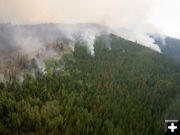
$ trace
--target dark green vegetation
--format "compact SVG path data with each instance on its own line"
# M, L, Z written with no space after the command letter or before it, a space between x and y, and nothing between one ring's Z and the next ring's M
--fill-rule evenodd
M92 135L159 135L164 134L164 119L171 118L180 118L180 104L179 100L180 94L180 64L170 58L144 47L112 35L108 37L105 36L99 37L95 44L95 56L91 56L88 52L86 48L81 45L83 43L78 43L73 54L67 54L63 56L63 61L65 65L64 69L59 72L52 72L49 66L58 67L62 61L59 63L47 62L47 73L43 75L37 72L35 78L27 74L25 78L24 82L21 86L15 82L7 85L2 83L0 85L0 134L50 134L81 135L85 134ZM109 45L105 38L111 43L111 49L109 49Z

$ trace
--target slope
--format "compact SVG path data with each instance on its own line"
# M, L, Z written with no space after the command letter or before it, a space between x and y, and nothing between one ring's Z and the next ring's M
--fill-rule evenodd
M0 134L21 134L25 133L34 134L64 134L68 135L91 134L97 135L101 134L106 135L125 134L132 135L136 134L141 135L146 135L151 134L156 135L163 134L164 130L164 119L172 118L175 119L180 117L180 114L178 98L180 94L180 63L164 55L134 43L113 35L105 35L98 37L95 43L95 56L91 55L83 42L77 42L73 53L65 54L62 59L65 64L64 68L58 72L52 71L51 68L46 68L46 74L35 73L35 77L29 74L26 75L22 86L14 82L10 85L1 83L0 98ZM51 64L54 68L58 68L59 64ZM170 112L174 112L173 116Z
M180 60L180 40L178 39L167 36L163 39L165 40L163 42L162 39L158 36L157 35L155 36L154 37L156 44L158 44L161 49L163 53L174 58L178 60Z

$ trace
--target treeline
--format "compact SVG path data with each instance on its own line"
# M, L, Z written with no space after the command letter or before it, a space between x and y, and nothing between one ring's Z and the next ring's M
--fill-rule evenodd
M113 35L103 36L98 38L95 44L95 57L88 52L87 48L83 46L83 43L76 43L74 54L65 54L59 63L52 61L47 62L46 74L41 74L35 71L35 77L26 72L24 81L21 85L15 82L8 86L4 83L0 83L0 134L43 134L86 135L158 135L164 133L164 120L169 118L174 119L180 118L180 105L179 101L180 93L180 64L162 54L159 54L149 49L126 40L120 38ZM57 71L53 69L59 68L61 62L65 63L63 68Z

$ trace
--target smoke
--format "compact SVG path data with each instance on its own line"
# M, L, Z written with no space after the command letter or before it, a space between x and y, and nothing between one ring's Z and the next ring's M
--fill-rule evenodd
M29 1L19 0L0 0L0 21L3 22L23 23L32 23L51 22L58 23L56 22L69 23L98 23L102 24L115 25L119 27L122 26L130 27L135 25L140 24L147 20L147 17L150 11L150 0L107 0L73 0L75 1L67 0L33 0Z
M56 60L60 58L61 54L61 48L63 44L67 52L71 48L73 51L75 46L76 42L84 42L88 49L92 56L94 54L94 44L96 37L106 32L107 28L99 25L91 24L74 24L70 25L64 24L50 24L28 25L18 25L2 24L0 27L0 56L1 54L0 61L1 59L0 68L0 73L2 72L0 79L2 82L3 78L3 69L7 68L10 72L12 68L8 68L9 63L6 61L11 61L11 65L17 69L25 68L31 66L27 63L30 63L33 58L36 68L34 69L39 71L43 74L46 73L46 67L44 61L47 59L52 59ZM22 82L23 78L17 77L18 82ZM27 57L27 59L24 59L25 54Z
M26 68L28 62L32 66L30 62L34 60L33 62L35 66L31 71L33 75L37 69L41 75L46 74L46 65L44 60L51 58L55 60L59 59L61 46L62 45L74 50L75 43L80 42L86 43L81 45L86 45L88 50L93 57L94 54L94 45L96 38L102 35L114 34L129 40L139 43L156 51L161 52L158 46L154 43L154 39L149 36L146 32L140 31L139 32L123 28L119 29L114 29L106 26L95 24L49 24L27 25L16 25L4 24L0 26L0 56L1 54L0 60L0 81L6 80L2 71L1 70L6 68L6 66L9 71L13 71L18 74L15 77L17 82L21 85L24 79L21 74L21 69ZM110 51L111 47L111 38L105 37L105 45ZM10 59L13 61L10 67L8 68L9 63L5 63ZM28 56L27 63L25 58L23 54ZM17 70L12 70L11 67L13 67ZM19 54L21 55L15 55Z
M4 75L0 73L0 82L3 82L5 80Z
M24 79L23 74L17 74L15 77L16 82L17 82L21 87L24 81Z
M154 34L150 36L153 37L153 38L155 41L160 43L161 45L166 46L166 40L167 36L162 34Z
M144 46L152 49L160 53L161 53L161 49L160 48L155 42L154 38L153 38L147 33L134 31L125 29L115 29L113 32L117 35L118 35L126 39L131 41L136 42Z
M20 48L25 52L33 56L35 51L36 50L44 48L44 43L47 44L53 42L59 38L65 37L72 42L67 44L73 48L75 40L79 39L87 43L90 53L93 55L94 46L93 45L95 40L102 32L107 33L107 32L116 34L125 38L132 41L136 41L141 44L148 47L160 52L160 50L153 40L147 34L152 32L155 33L160 31L148 22L151 14L152 6L151 0L97 0L77 0L73 1L67 0L33 0L29 1L19 0L0 0L0 22L11 22L17 24L26 24L49 23L49 22L56 23L66 23L55 25L51 24L45 25L46 24L37 25L28 28L24 26L23 28L17 26L13 31L8 33L11 40L7 43L6 37L4 37L4 32L0 33L0 47L0 51L5 51L7 49L8 51L13 50L16 48ZM101 28L100 29L95 26L85 25L72 25L78 23L94 23L109 27L111 30L105 30ZM10 44L17 43L12 47ZM120 31L124 29L129 31ZM6 44L6 47L2 45L1 44ZM67 22L70 25L66 25Z
M67 25L67 27L63 29L64 33L65 33L65 37L75 42L79 41L84 42L88 49L92 56L93 54L94 56L94 43L97 37L103 34L107 34L111 32L110 31L107 27L99 25L93 24L75 24L73 25ZM61 27L60 28L59 26L60 30L62 30Z
M43 60L41 59L35 58L37 59L33 59L35 60L35 65L38 69L38 71L40 71L43 75L45 72L45 70L46 68Z
M154 43L154 39L149 36L146 32L141 31L129 30L124 28L116 29L105 26L94 24L41 24L37 25L18 25L20 26L12 25L0 25L0 53L3 54L3 53L8 54L7 52L11 53L14 51L21 52L27 54L31 59L37 56L37 54L41 54L44 57L56 57L58 54L53 46L55 46L54 42L60 42L67 46L69 46L73 51L75 43L79 41L84 42L88 49L91 54L94 55L94 43L96 39L98 36L111 33L132 41L137 42L158 52L161 52L160 48Z

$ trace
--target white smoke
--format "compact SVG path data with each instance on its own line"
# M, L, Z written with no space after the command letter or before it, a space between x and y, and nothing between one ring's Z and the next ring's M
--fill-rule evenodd
M39 71L43 74L45 74L45 71L46 67L44 61L41 59L36 58L35 61L37 63L35 63Z
M132 30L122 29L117 29L113 30L113 32L114 34L124 38L131 41L136 42L144 46L154 50L160 53L161 53L161 51L160 47L156 44L155 45L155 40L146 33L142 32L137 32Z
M8 37L7 32L3 35L1 31L0 32L3 37L4 41L6 41L5 43L0 45L2 52L5 47L6 49L6 45L9 40L13 40L12 41L8 43L8 48L13 48L11 49L12 51L14 47L15 48L19 51L23 51L21 52L28 54L29 58L35 58L37 53L43 54L44 57L56 57L57 55L56 50L55 52L52 48L48 49L47 50L47 45L51 45L52 43L57 41L64 42L63 39L67 39L67 41L69 41L64 44L68 46L73 50L74 50L74 46L77 41L83 41L92 55L94 55L94 43L97 37L101 35L111 34L111 33L119 36L131 41L136 42L152 49L158 52L161 52L160 48L154 43L154 39L144 32L126 29L120 28L121 29L116 29L103 26L94 24L61 24L46 24L42 25L34 25L16 26L12 26L6 31L11 31L8 33L11 33L11 37Z
M72 41L70 45L71 46L74 48L74 44L72 43L75 43L77 41L81 41L87 43L84 45L87 45L88 49L92 56L93 54L94 56L94 44L97 37L103 34L107 34L109 33L109 29L106 27L94 24L76 24L72 25L63 25L63 28L62 25L59 25L59 30L63 32L66 38L67 38L71 41Z
M20 85L22 85L24 81L24 79L23 74L18 74L15 76L16 82Z
M56 47L62 44L69 47L73 50L76 43L80 41L86 44L81 45L86 45L88 50L93 57L94 55L94 44L97 38L102 35L106 35L113 34L134 42L137 42L142 45L158 52L161 52L160 48L155 43L154 38L151 38L147 33L133 30L125 29L119 28L121 29L115 29L100 25L94 24L44 24L40 25L24 25L16 26L12 25L5 27L0 25L4 30L0 29L0 52L7 52L4 54L8 55L13 56L13 53L18 53L28 55L28 59L29 63L33 58L34 60L36 69L31 71L33 75L37 69L40 73L45 74L46 72L46 66L44 60L49 59L53 59L58 61L62 55L58 51ZM109 36L105 36L104 42L106 47L111 51L111 39ZM23 75L19 75L15 77L19 85L23 83ZM3 74L0 74L0 81L4 80ZM0 66L4 66L2 62ZM13 64L16 66L16 63ZM6 58L8 57L3 57Z

